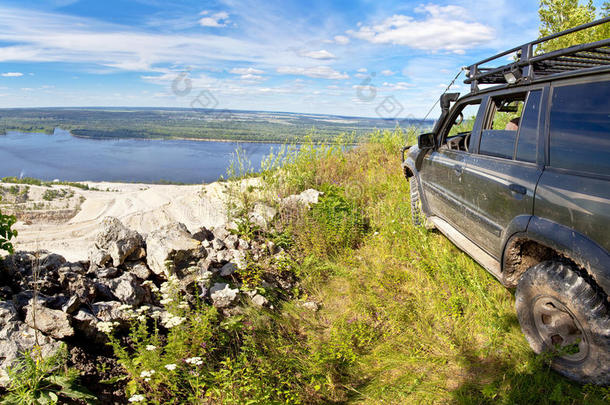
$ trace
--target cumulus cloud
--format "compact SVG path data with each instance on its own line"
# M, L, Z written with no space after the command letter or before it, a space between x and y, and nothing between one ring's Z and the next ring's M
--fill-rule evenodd
M349 43L350 41L350 40L347 36L341 35L336 35L338 36L334 36L334 40L337 44L344 45Z
M385 70L381 71L381 73L383 76L391 76L395 74L396 73L390 70Z
M327 60L336 58L335 55L330 52L326 50L320 50L316 51L312 51L306 52L301 53L301 55L309 58L321 60Z
M262 76L254 74L244 74L240 76L240 79L244 81L257 82L265 80L266 79Z
M249 75L247 74L258 75L262 74L265 72L263 70L257 69L250 67L246 68L234 68L230 70L230 73L234 74L243 75Z
M205 16L199 20L199 25L207 27L224 27L230 22L229 18L229 14L226 12L219 12L211 14L207 11L200 13Z
M342 73L335 70L327 66L319 66L315 67L278 67L277 72L282 74L301 75L314 78L334 79L338 80L347 79L350 77L346 73Z
M23 73L17 72L6 72L1 74L2 77L18 77L23 76Z
M387 44L402 45L417 49L436 51L448 51L456 53L464 53L464 50L494 39L494 30L490 27L477 22L469 21L467 10L458 6L425 5L418 7L415 11L420 14L424 14L424 17L419 19L409 16L397 14L390 17L377 24L371 25L362 25L358 31L351 30L347 32L352 36L376 44Z

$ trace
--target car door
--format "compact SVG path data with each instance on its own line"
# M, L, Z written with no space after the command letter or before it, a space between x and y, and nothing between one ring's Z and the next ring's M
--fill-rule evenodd
M463 209L460 202L463 194L462 175L465 165L465 159L468 154L468 142L480 126L482 97L462 101L454 107L445 125L442 126L437 137L439 146L434 150L426 155L420 171L420 180L427 203L432 215L440 217L451 224L457 229L463 230L461 219L463 215ZM463 121L455 122L461 116Z
M468 191L464 196L464 221L467 230L465 235L499 261L502 255L502 244L507 232L512 233L525 230L533 212L536 186L544 167L544 153L539 129L544 128L544 107L548 92L548 87L542 86L526 92L515 91L490 97L483 122L483 128L471 154L466 157L465 166L462 176L462 185Z

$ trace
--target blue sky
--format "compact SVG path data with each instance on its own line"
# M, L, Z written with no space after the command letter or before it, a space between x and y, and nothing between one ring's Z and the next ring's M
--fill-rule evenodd
M199 1L143 0L131 1L101 0L3 1L0 7L0 107L67 106L131 106L204 107L321 113L392 118L424 115L461 66L537 37L538 20L536 0L464 1L275 1L247 0ZM457 90L467 91L460 81Z

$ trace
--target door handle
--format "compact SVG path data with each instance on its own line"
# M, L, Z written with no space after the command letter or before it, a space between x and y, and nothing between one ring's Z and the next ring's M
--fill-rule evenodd
M510 184L508 187L511 191L516 193L525 195L527 193L527 189L524 187L520 185L516 184Z
M463 171L463 166L458 164L455 164L453 167L453 169L455 173L457 176L461 176L461 175Z

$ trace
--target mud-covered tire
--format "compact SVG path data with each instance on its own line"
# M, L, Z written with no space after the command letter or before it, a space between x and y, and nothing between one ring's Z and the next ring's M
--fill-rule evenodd
M551 360L551 367L564 376L582 383L590 383L602 385L610 385L610 314L604 297L599 293L579 274L569 265L554 261L547 261L538 264L527 270L518 283L516 291L516 309L521 328L529 344L536 353L549 352L554 354Z
M415 176L409 178L410 191L411 203L411 216L412 224L417 227L422 226L426 223L426 217L422 209L422 205L419 191L419 187L418 182Z

